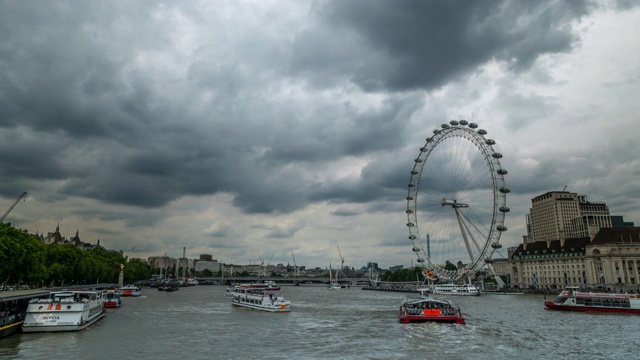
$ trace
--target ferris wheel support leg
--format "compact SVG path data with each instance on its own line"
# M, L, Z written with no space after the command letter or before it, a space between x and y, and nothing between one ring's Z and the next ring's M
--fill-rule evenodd
M506 286L506 285L502 279L501 278L501 277L496 274L491 264L487 264L491 274L493 275L495 279L497 284L498 284L499 288L505 288Z
M461 232L471 261L473 264L475 261L467 235L467 233L464 228L463 221L461 217L460 213L457 207L452 207L454 208Z

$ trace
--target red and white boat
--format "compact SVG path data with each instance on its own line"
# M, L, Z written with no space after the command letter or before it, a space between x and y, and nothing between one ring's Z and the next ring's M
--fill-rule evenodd
M140 296L141 292L141 288L137 286L133 285L128 285L121 288L120 287L121 292L121 296L127 296L136 297Z
M103 291L104 303L104 307L107 308L117 308L121 306L121 301L120 296L121 294L119 290L112 289L108 289Z
M579 291L578 287L567 287L552 301L547 301L543 304L550 310L578 311L585 312L596 312L615 313L640 314L640 294L610 293L586 292Z
M406 323L434 322L449 323L465 324L465 320L462 316L460 308L453 306L452 302L446 299L440 299L428 297L423 297L415 299L405 298L403 301L399 310L399 323Z

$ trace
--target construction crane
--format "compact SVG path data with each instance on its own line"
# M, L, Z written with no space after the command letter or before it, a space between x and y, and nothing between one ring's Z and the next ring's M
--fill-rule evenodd
M339 270L338 271L342 270L344 274L344 257L343 257L339 247L339 245L337 245L341 260L341 266Z
M4 223L3 222L6 217L13 209L22 198L27 195L27 192L23 192L23 193L19 195L17 199L13 202L6 212L4 213L0 219L0 223Z
M294 277L297 277L298 275L298 269L295 259L295 255L294 257L293 251L291 252L294 264Z

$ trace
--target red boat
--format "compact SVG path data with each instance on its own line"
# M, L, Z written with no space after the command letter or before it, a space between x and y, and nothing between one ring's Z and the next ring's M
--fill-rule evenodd
M117 308L121 306L120 293L120 291L112 289L108 289L103 292L104 302L104 307L107 308Z
M406 323L433 322L465 324L465 320L462 316L461 310L457 308L447 299L439 299L428 297L423 297L415 299L404 298L399 311L399 323Z
M576 311L585 312L623 313L630 314L640 314L640 294L608 293L580 292L578 287L567 287L552 301L547 301L543 304L550 310Z

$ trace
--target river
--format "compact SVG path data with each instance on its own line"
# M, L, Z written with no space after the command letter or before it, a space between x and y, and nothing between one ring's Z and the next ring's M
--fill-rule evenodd
M463 311L468 324L398 324L397 311L402 298L413 294L365 291L358 287L336 291L317 286L283 286L282 292L292 303L292 311L288 313L269 313L234 307L224 295L225 287L200 285L169 293L146 287L139 298L124 298L120 309L108 309L105 318L84 331L69 333L13 335L0 341L0 359L159 359L415 359L581 359L636 358L640 350L640 337L637 332L640 317L610 314L584 314L544 310L543 295L485 295L478 297L450 297Z

